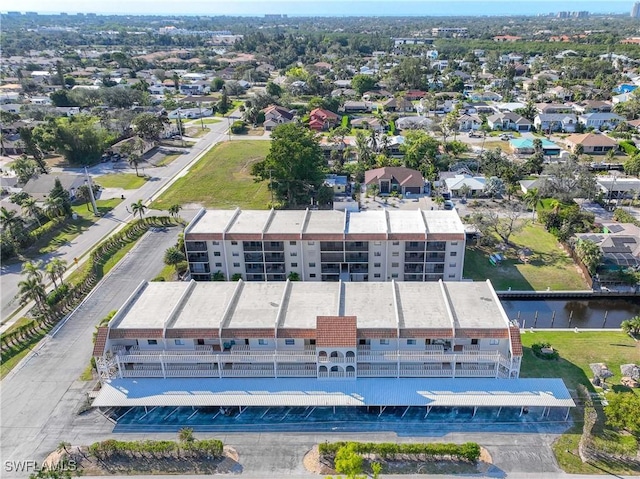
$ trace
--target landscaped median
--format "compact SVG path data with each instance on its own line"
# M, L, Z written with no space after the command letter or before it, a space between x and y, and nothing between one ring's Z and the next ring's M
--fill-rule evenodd
M304 463L306 468L312 472L323 474L339 473L351 477L378 477L379 473L392 474L475 474L481 471L491 460L488 454L476 443L469 442L464 444L444 443L408 443L402 444L394 443L326 442L315 447L305 456Z
M64 295L59 295L54 304L48 304L46 314L39 313L37 308L33 308L28 314L29 318L22 319L0 336L0 377L4 377L58 322L77 307L98 282L133 246L138 239L152 227L176 226L180 222L170 217L150 217L131 222L120 231L112 235L92 250L86 263L67 279L67 287Z
M61 442L56 451L52 452L44 462L43 468L51 470L64 470L81 475L107 475L176 474L180 475L226 473L237 473L242 471L235 450L224 446L221 440L213 439L195 439L191 429L182 429L179 435L179 441L161 440L125 441L110 439L94 443L88 446L76 446L66 442Z

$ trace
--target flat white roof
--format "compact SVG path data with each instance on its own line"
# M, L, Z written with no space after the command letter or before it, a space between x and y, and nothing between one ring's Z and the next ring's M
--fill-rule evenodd
M168 327L177 329L200 328L218 328L221 320L226 309L233 296L234 292L238 286L238 282L198 282L180 310L178 311L174 320Z
M393 283L389 282L369 283L371 282L348 282L343 283L344 293L344 311L342 316L357 316L357 328L396 328L396 310L393 293Z
M345 225L345 213L340 211L314 210L305 211L261 210L243 210L236 215L235 210L207 210L193 220L187 229L187 233L198 233L221 234L228 226L227 233L261 233L280 234L344 234L346 225L346 234L365 234L408 233L415 234L436 233L464 233L464 228L456 210L397 210L391 209L382 211L371 211L351 212L347 213L347 221ZM305 224L305 214L308 218Z
M385 211L366 211L354 214L350 214L349 217L347 231L348 233L363 234L387 234L387 224Z
M283 310L284 316L283 320L280 325L281 328L304 329L316 329L316 316L334 316L338 313L340 293L340 287L339 283L324 283L328 286L324 288L317 288L318 283L312 282L292 282L290 285L290 293Z
M497 301L488 282L446 282L445 287L449 294L449 298L454 315L456 328L479 329L499 329L508 327L506 316L499 300Z
M203 214L191 223L187 229L188 233L214 233L223 232L225 228L236 212L235 210L205 210Z
M283 294L286 282L252 282L250 283L244 283L242 293L237 300L237 302L231 313L230 322L224 327L231 328L274 328L278 312L283 298Z
M345 381L319 380L311 378L230 378L221 379L199 378L161 379L151 378L116 379L105 382L93 403L94 407L179 406L303 406L406 406L485 407L576 407L562 379L468 379L438 378L420 379L368 378Z
M116 324L112 325L112 329L142 329L163 328L166 320L174 306L190 284L186 282L148 282L136 299L130 306L123 316Z
M317 316L356 316L358 328L397 328L397 315L401 329L447 329L452 327L452 320L447 307L449 303L456 328L477 329L503 329L508 327L508 319L489 282L348 282L344 283L322 282L159 282L146 283L130 303L124 306L112 328L117 329L136 329L163 328L170 314L174 313L167 325L167 329L218 328L227 313L225 328L274 328L278 319L280 328L315 329ZM448 292L443 296L443 288Z
M271 221L265 233L288 234L300 234L303 228L306 211L304 210L287 210L285 211L275 211Z
M400 324L401 328L412 329L428 328L433 329L448 329L452 328L452 323L447 311L440 284L436 283L398 282L396 285L399 295L401 305L400 320Z

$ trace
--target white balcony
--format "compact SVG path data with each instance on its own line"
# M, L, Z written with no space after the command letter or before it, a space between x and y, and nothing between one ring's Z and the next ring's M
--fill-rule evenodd
M328 379L351 378L355 378L356 376L355 372L327 372L321 371L317 373L317 378Z
M278 377L317 377L317 371L314 367L313 369L278 369L277 374Z
M275 377L273 369L223 369L221 376L224 377Z

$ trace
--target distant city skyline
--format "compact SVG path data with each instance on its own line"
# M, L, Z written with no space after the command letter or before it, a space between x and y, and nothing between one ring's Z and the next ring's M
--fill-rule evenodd
M546 0L531 0L527 2L515 2L503 0L486 0L480 1L458 0L404 0L397 2L386 0L358 0L346 2L341 0L325 0L321 2L308 0L223 0L193 0L183 3L178 3L173 0L112 0L108 2L88 2L84 0L60 0L52 4L51 0L22 0L13 7L2 11L32 11L44 14L65 12L70 14L77 13L152 15L204 15L211 16L220 15L261 16L265 14L287 14L293 16L458 16L538 15L564 11L588 11L594 13L610 13L629 14L633 6L633 2L616 0L606 2L573 0L554 1Z

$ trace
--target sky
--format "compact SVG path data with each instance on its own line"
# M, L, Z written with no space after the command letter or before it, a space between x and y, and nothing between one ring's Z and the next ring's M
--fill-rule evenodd
M6 4L3 10L35 11L41 13L66 13L131 14L236 15L252 15L259 16L270 13L285 13L293 16L302 15L337 16L372 15L475 15L536 14L554 12L565 10L584 10L601 13L605 12L626 13L630 11L634 1L611 0L606 2L585 0L520 0L516 1L498 0L357 0L110 0L105 2L82 0L21 0L10 6Z

